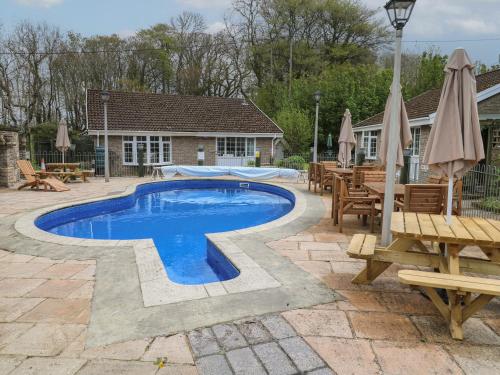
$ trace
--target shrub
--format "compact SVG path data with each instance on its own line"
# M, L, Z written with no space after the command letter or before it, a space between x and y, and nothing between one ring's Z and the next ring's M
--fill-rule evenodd
M485 210L493 212L500 212L500 200L496 197L487 197L482 200L480 204L480 207Z
M295 155L296 156L291 156L287 158L277 161L276 166L278 167L285 168L289 168L299 170L303 170L306 163L305 159L301 156Z

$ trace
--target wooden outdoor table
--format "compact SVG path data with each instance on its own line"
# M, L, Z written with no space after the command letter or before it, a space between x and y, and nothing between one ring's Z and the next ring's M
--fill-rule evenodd
M332 173L344 176L347 175L352 175L354 170L346 168L331 167L325 166L325 170L331 173Z
M50 176L54 177L58 179L64 183L67 183L71 181L72 177L80 178L83 182L88 182L86 178L90 175L89 171L81 172L77 172L71 171L65 172L59 171L61 172L54 172L46 171L44 172L38 172L40 176L44 177L45 176Z
M386 248L374 248L372 255L366 258L366 267L353 279L353 283L371 283L393 263L429 267L440 272L436 274L417 271L411 277L411 271L399 271L400 279L411 285L423 286L431 300L447 321L453 338L463 339L462 325L465 320L488 303L495 295L499 295L498 280L494 280L477 277L465 277L460 273L467 272L500 276L500 221L490 219L452 216L451 225L447 223L445 216L432 214L395 212L392 217L391 230L395 240ZM459 255L465 246L478 246L488 259ZM428 251L422 241L446 244L446 250ZM445 288L448 295L448 306L444 303L433 288ZM480 295L472 301L472 293L476 293ZM413 251L415 245L418 250Z
M367 189L370 194L376 195L380 198L381 204L382 209L384 205L385 190L386 183L384 182L367 182L362 185ZM394 184L394 193L395 199L404 198L404 191L405 189L403 184Z
M45 164L47 171L47 172L66 171L73 172L80 167L80 163L47 163Z
M500 221L488 219L452 216L452 223L450 227L446 222L446 216L440 215L414 213L395 212L392 214L391 229L394 239L387 248L377 248L373 257L367 262L367 266L352 281L356 283L371 283L393 263L397 263L418 266L431 267L450 274L457 274L461 271L500 276ZM475 246L479 247L489 260L472 257L459 256L460 251L466 246ZM441 253L440 254L422 251L426 248L422 241L428 241L447 244L447 254ZM420 251L412 250L415 245Z

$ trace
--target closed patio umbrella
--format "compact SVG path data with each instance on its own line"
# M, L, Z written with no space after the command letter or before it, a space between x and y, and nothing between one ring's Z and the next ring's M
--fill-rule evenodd
M351 159L351 151L356 143L352 127L351 113L350 113L349 109L346 109L343 118L339 137L338 141L339 145L338 161L341 163L343 168L347 166Z
M326 141L327 149L331 149L333 146L333 140L332 135L330 132L327 137L327 143Z
M63 120L61 120L58 126L56 141L56 147L58 150L62 152L62 161L64 164L64 159L65 153L70 146L70 141L66 122Z
M475 75L473 71L474 67L465 49L459 48L452 53L445 68L445 79L439 104L427 144L423 160L433 171L441 175L445 175L449 177L447 215L447 222L451 225L451 217L453 193L453 181L454 177L460 178L471 168L484 158L484 149L481 134L477 103Z
M410 126L404 102L401 94L400 96L402 100L398 109L400 113L397 117L399 119L400 133L399 131L400 137L398 148L396 163L397 167L402 167L404 165L403 150L411 144L412 140ZM382 163L385 166L387 162L387 156L389 141L389 129L391 118L392 87L386 103L383 121L379 156Z

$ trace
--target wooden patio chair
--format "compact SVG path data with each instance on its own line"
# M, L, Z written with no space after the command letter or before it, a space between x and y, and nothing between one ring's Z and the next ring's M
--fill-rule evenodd
M365 194L363 195L355 191L351 193L345 180L339 177L339 180L340 190L338 200L338 210L339 232L342 233L343 229L343 216L347 214L356 215L359 217L363 215L363 220L366 220L366 216L370 218L370 229L373 234L374 230L374 226L375 218L380 211L376 209L376 202L378 197Z
M53 177L41 178L40 174L35 171L30 161L26 160L18 160L17 164L26 180L26 182L17 189L20 190L25 187L29 187L32 189L39 189L42 185L46 191L50 190L59 192L66 191L70 190L65 184L56 178Z
M374 182L385 182L386 178L386 171L374 170L372 171L362 171L361 174L361 183Z
M427 177L426 182L428 184L441 184L442 182L442 178L441 176L431 175Z
M333 222L334 226L338 224L338 205L340 194L340 188L342 179L346 183L348 187L348 191L350 196L368 196L368 194L365 190L361 188L357 189L351 187L352 176L341 176L334 174L332 178L332 183L331 187L332 193L332 204L331 217L333 218Z
M395 206L406 212L410 212L434 214L441 214L446 201L446 190L447 186L443 184L407 184L405 187L404 202L395 201Z
M319 164L320 174L319 184L320 188L320 195L322 196L325 189L332 188L333 177L333 173L326 170L327 164L321 163Z
M319 164L321 164L327 167L336 167L334 168L338 167L339 163L336 161L323 161Z
M311 162L310 164L309 162L308 177L308 189L310 192L311 188L311 183L314 183L314 190L316 191L317 178L316 171L315 163Z
M359 188L362 184L362 172L367 171L376 171L381 169L378 165L363 165L361 166L354 166L353 168L352 183L354 188Z

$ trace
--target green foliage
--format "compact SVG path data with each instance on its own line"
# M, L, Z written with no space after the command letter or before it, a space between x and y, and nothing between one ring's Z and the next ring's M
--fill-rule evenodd
M312 139L313 133L310 119L306 111L296 107L287 107L289 108L284 108L277 113L276 118L276 122L284 130L284 138L287 143L290 152L295 153L299 153L308 149Z
M255 161L253 160L249 160L248 159L247 164L246 166L249 167L255 167Z
M289 168L293 169L300 170L304 169L306 165L306 162L304 158L300 156L296 155L277 161L276 164L277 167L285 168Z
M315 91L321 90L321 97L319 115L319 151L325 150L328 133L332 133L335 149L344 111L347 107L351 110L353 124L362 120L384 109L392 78L392 71L388 69L381 69L374 65L359 65L343 64L326 69L317 76L309 76L294 80L292 94L289 99L285 83L268 84L257 90L255 100L262 109L277 121L278 125L285 131L285 139L291 146L291 151L295 153L308 150L312 143L315 105L313 95Z
M480 204L480 207L485 210L495 212L500 212L500 199L497 197L487 197L482 200Z
M56 141L58 124L55 122L46 122L30 129L31 143L35 146L34 152L48 151L56 151L55 144ZM70 142L76 146L75 149L78 152L82 152L93 151L94 148L93 141L89 136L81 134L77 131L70 128L68 130Z
M408 99L418 95L428 90L441 88L444 80L444 70L448 57L445 55L441 55L431 51L429 52L424 52L419 59L415 77L409 77L404 84L403 93L406 99Z

